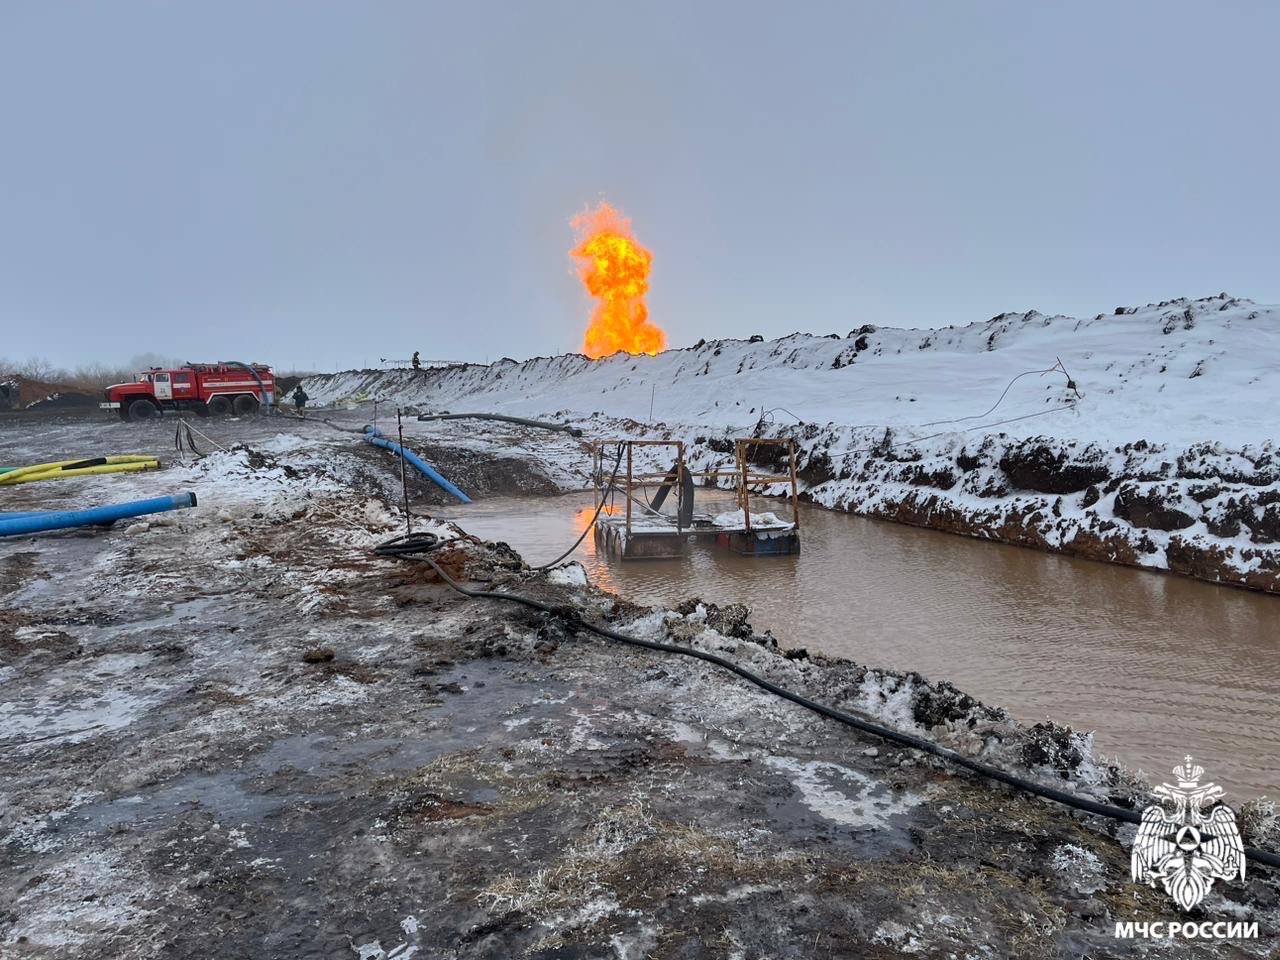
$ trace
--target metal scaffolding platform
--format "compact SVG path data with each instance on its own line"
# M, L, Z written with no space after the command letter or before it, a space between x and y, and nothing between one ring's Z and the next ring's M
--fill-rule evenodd
M682 556L698 538L713 538L718 545L743 555L760 556L797 554L800 548L795 446L791 439L745 438L735 440L735 463L732 469L688 470L682 441L648 440L603 440L592 443L595 507L600 510L594 533L597 547L611 557L622 559L656 559ZM720 478L728 478L735 492L738 509L713 515L695 510L695 478L719 488ZM771 512L750 511L751 484L789 484L792 519L781 519ZM767 473L752 469L751 452L756 445L784 447L788 474ZM662 472L636 470L637 448L672 447L675 455L672 467ZM652 501L645 495L649 485L657 485ZM674 490L674 510L665 509ZM616 461L605 452L617 448Z

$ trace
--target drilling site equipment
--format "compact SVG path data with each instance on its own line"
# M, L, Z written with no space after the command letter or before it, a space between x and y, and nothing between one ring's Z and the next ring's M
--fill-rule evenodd
M592 443L597 512L595 542L600 551L618 559L658 559L682 556L696 538L714 537L717 545L746 556L795 555L800 551L798 497L795 446L791 439L743 438L735 442L736 461L732 469L690 470L686 464L684 443L672 440L603 440ZM694 510L695 478L716 482L725 477L735 488L740 514L714 517ZM792 520L785 521L768 514L751 516L751 485L766 486L789 483ZM752 466L752 450L756 445L784 449L788 473L766 472ZM673 448L674 466L657 473L637 467L636 458L649 448ZM626 472L606 487L603 482L604 450L620 443L625 450ZM600 511L601 503L616 492L623 497L620 512ZM672 489L677 493L674 516L661 511ZM652 500L641 499L649 483L659 487Z

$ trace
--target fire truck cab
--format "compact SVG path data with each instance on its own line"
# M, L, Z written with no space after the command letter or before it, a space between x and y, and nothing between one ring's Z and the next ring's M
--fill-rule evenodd
M152 368L139 374L133 382L108 386L105 401L99 404L100 408L115 410L123 420L145 420L159 415L166 410L190 410L200 416L251 415L274 401L275 384L273 370L268 365L223 362L210 364L191 364L175 369Z

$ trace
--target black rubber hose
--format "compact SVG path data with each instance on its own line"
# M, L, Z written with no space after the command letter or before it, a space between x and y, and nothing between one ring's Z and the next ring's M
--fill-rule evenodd
M483 413L462 413L450 414L420 414L417 419L423 422L441 420L476 419L482 419L506 422L559 432L565 432L571 436L578 437L582 436L582 430L573 426L506 415Z
M257 382L262 396L266 402L268 413L272 412L274 408L274 395L273 391L268 391L262 378L253 366L240 361L220 361L225 365L239 367L249 372Z
M106 457L95 457L63 465L59 470L66 471L75 470L97 466L106 465L107 461Z
M590 623L573 607L552 605L528 597L502 592L469 589L456 582L427 554L444 543L432 533L404 535L375 547L377 555L425 561L447 585L462 595L476 599L496 599L515 603L559 617L571 625L628 645L695 658L720 666L764 690L823 716L861 731L932 755L984 777L1069 807L1122 822L1139 824L1142 816L1134 811L1088 799L1031 781L969 758L933 742L868 721L818 702L780 686L725 658L692 648L627 636L611 629ZM1280 868L1280 855L1248 846L1244 852L1251 861Z
M358 429L339 425L326 418L311 418L311 422L320 422L336 430L362 436L366 433L367 427L363 427Z

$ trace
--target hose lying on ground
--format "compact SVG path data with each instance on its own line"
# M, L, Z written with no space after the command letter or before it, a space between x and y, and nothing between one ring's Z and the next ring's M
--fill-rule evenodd
M723 668L767 692L855 729L934 756L984 777L1065 806L1121 822L1140 824L1142 815L1135 811L1096 801L1034 782L965 756L931 741L892 729L818 702L780 686L726 658L689 647L632 637L585 620L576 608L566 605L554 605L521 595L495 591L469 589L451 578L428 554L439 547L455 541L441 539L434 534L423 532L394 538L375 547L376 555L426 562L450 588L469 598L501 600L514 603L558 617L570 628L584 629L607 639L642 648L696 658ZM1251 861L1280 868L1280 855L1248 846L1244 852Z
M110 524L118 520L197 506L197 501L195 493L187 493L74 511L54 511L8 515L0 515L0 537L29 534L67 528Z
M582 436L582 430L569 425L498 414L482 413L448 413L446 414L423 414L416 417L420 421L452 420L463 419L482 419L506 422L559 432L565 432L571 436L578 437Z
M366 426L365 431L365 438L370 443L389 450L402 458L443 489L464 503L472 503L471 499L457 487L419 457L413 452L388 439L374 426Z
M0 475L0 485L11 485L48 480L66 479L80 476L139 471L160 468L160 463L156 457L144 455L117 455L70 461L63 461L31 465L9 469Z
M347 427L341 426L326 418L318 418L318 420L312 420L309 422L320 422L335 429L343 432L361 435L366 433L368 427L359 428Z

